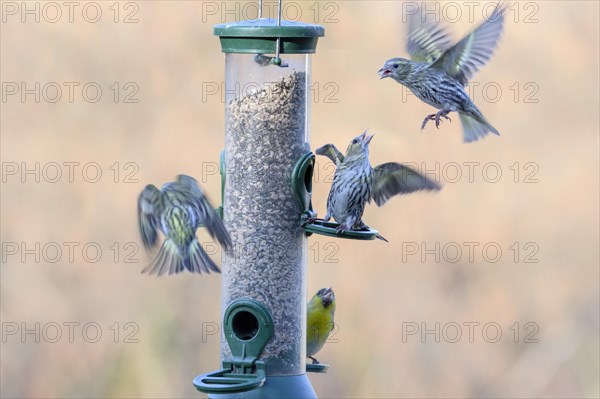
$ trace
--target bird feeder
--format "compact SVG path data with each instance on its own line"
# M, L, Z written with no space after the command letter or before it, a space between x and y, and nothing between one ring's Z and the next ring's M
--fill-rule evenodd
M221 348L222 369L195 377L194 386L214 398L240 397L255 398L316 397L306 373L306 238L301 225L302 208L292 184L292 175L298 162L310 152L308 124L309 119L310 55L315 52L318 38L325 34L322 26L281 20L281 0L277 19L266 18L216 25L213 33L219 37L225 58L225 149L221 164L224 184L223 201L223 220L233 242L233 250L223 254L222 297L224 343ZM302 181L310 181L313 173L311 168L306 174Z

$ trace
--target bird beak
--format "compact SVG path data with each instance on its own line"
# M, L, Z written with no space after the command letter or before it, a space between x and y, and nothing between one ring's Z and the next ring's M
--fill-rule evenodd
M378 72L379 76L380 74L380 79L382 79L390 76L392 72L391 70L385 68L381 68Z
M367 145L369 144L374 135L367 135L368 129L362 133L360 137L362 142Z
M334 291L333 293L332 287L328 287L325 292L322 296L322 300L324 305L327 306L332 303L335 298Z

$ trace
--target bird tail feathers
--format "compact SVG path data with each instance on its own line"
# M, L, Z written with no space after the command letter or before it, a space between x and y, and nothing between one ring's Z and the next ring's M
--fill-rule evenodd
M463 126L464 134L464 142L471 142L476 141L486 136L490 132L491 132L497 135L501 135L491 124L484 120L480 121L476 120L476 119L465 114L460 113L460 119Z
M198 240L194 239L188 248L189 250L189 260L185 266L190 272L195 273L209 273L212 271L217 273L221 272L219 268L212 260L204 250Z
M389 242L386 238L379 234L376 237L376 238L381 240L387 243L389 243Z
M189 271L193 273L210 273L210 271L220 273L220 270L204 250L196 238L190 244L185 250L186 252L182 255L180 250L176 243L168 237L163 243L156 258L152 263L142 270L142 273L154 274L160 276L166 273L171 274L177 274L187 269Z

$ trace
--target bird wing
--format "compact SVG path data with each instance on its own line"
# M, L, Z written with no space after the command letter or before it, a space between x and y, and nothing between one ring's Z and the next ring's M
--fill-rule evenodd
M332 144L327 144L315 150L315 154L325 156L337 165L344 161L344 155Z
M412 61L431 63L438 59L451 44L451 39L443 25L431 22L428 20L423 21L420 11L416 13L408 16L408 35L407 50Z
M138 223L140 232L145 249L150 249L155 246L157 242L158 229L157 227L158 219L157 215L160 215L160 191L153 185L147 185L138 197Z
M189 198L190 202L195 208L199 216L199 222L205 225L211 237L216 238L219 242L226 250L232 248L232 243L231 238L222 221L215 211L208 199L203 193L197 181L192 177L185 175L178 175L176 179L178 188L183 191L186 197Z
M385 163L374 168L373 177L373 184L371 194L378 207L382 205L391 197L397 194L406 194L421 190L440 190L441 188L438 184L428 179L416 171L409 167L398 163Z
M450 75L460 81L464 86L470 79L492 56L503 28L505 5L499 3L494 10L490 17L486 20L473 31L454 46L445 51L443 55L432 64L432 67L444 70Z

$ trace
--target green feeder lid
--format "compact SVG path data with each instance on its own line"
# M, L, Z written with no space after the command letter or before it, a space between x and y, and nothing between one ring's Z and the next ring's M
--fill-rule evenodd
M324 36L324 27L319 25L283 20L279 27L276 19L266 18L261 19L241 21L230 23L219 24L214 27L214 35L220 37L222 52L229 53L272 54L276 53L277 38L280 38L280 54L308 54L315 53L318 38Z

